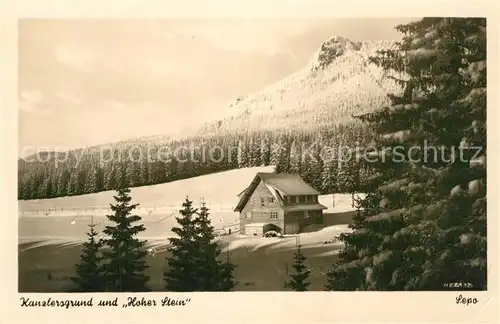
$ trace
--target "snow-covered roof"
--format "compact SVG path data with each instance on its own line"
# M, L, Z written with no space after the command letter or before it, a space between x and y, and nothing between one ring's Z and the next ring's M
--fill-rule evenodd
M261 180L277 201L283 206L283 196L310 195L319 195L319 192L304 181L299 175L270 173L259 172L256 175L251 184L243 191L239 195L240 200L235 209L235 210L240 212Z
M256 174L263 180L265 184L272 187L280 192L284 195L319 195L320 193L315 189L305 182L299 175L291 174L264 173L263 173Z

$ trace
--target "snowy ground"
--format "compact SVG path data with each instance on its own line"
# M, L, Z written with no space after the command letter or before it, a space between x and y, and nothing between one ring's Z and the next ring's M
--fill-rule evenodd
M23 243L42 240L50 240L81 241L85 239L91 222L91 216L80 216L76 217L22 217L18 219L18 231L19 243ZM177 225L175 218L178 214L176 213L160 213L144 216L142 222L146 228L146 231L139 234L140 238L151 240L160 240L164 239L171 234L171 228ZM234 212L213 212L211 215L212 223L217 232L227 231L230 229L234 232L239 228L238 223L238 214ZM105 216L100 215L93 217L93 221L96 226L96 231L101 231L109 222Z
M238 169L222 172L156 185L131 188L132 203L140 203L137 213L143 215L147 215L151 212L156 213L169 213L180 208L186 197L198 204L202 198L213 211L232 211L237 202L237 194L247 187L258 172L274 172L275 167L271 166ZM19 217L73 216L78 215L104 215L109 212L109 203L114 202L113 197L116 193L114 190L77 196L48 199L19 201Z
M286 235L282 238L247 237L249 236L238 235L234 240L230 241L227 248L229 251L244 247L246 248L250 248L252 252L256 251L260 249L267 248L268 252L272 252L286 250L294 250L299 243L302 249L316 248L326 246L332 247L332 250L322 254L324 256L336 253L343 243L331 243L334 238L342 233L349 232L350 230L347 225L339 225L337 226L330 226L316 232L307 233L303 233L296 235Z
M351 231L346 225L339 225L337 226L330 226L316 232L307 233L303 233L296 235L286 235L282 238L270 238L247 236L235 234L218 238L224 247L224 251L232 251L244 248L250 252L255 252L262 249L266 249L266 253L292 250L296 249L297 244L300 244L302 249L312 249L326 247L331 248L327 251L314 256L321 257L336 254L343 244L339 242L331 242L334 238L342 233ZM22 251L48 246L56 246L61 249L77 246L83 243L84 238L75 239L71 237L42 237L34 238L26 237L19 240L19 244L23 246ZM168 245L168 240L166 236L164 237L141 237L148 240L147 248L154 248L155 253L160 253L165 251Z
M177 225L175 218L180 208L179 204L187 195L196 201L203 194L211 213L212 224L218 233L227 233L230 228L233 235L224 237L229 249L233 250L243 247L256 251L265 247L267 251L294 249L298 241L305 249L323 246L325 241L329 241L342 232L348 230L346 225L329 226L317 232L282 238L248 237L236 234L239 230L238 213L233 212L237 194L249 184L257 172L270 172L275 169L271 166L239 169L157 185L131 189L133 201L140 203L140 208L136 210L147 230L138 236L149 241L149 245L161 250L165 249L168 236L172 235L171 228ZM110 191L95 194L51 199L20 201L19 206L18 231L19 243L25 250L47 245L54 245L65 248L81 244L85 240L89 224L93 221L98 232L109 224L105 215L109 213L108 207L114 193ZM319 202L327 207L325 218L334 217L338 214L353 210L351 194L320 195ZM332 225L325 219L325 226ZM35 243L26 245L22 243Z
M237 202L237 194L247 187L258 172L273 172L276 167L270 166L238 169L217 173L156 185L131 188L132 203L139 203L136 213L142 216L169 214L179 210L186 197L194 201L196 207L202 198L213 212L232 212ZM47 199L19 201L19 217L39 217L44 218L58 216L103 216L109 213L109 203L113 202L114 191L106 191L98 193L76 196ZM350 194L336 194L334 195L323 195L319 197L319 202L328 207L327 213L333 212L337 213L352 210L352 200Z

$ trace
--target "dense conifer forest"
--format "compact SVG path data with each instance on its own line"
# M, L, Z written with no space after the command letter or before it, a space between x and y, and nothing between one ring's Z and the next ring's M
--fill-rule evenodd
M346 158L348 150L369 143L371 132L359 123L352 123L345 125L341 124L315 131L303 131L299 132L287 131L278 132L274 131L224 134L192 137L182 140L121 142L108 147L104 146L82 149L69 152L49 152L38 154L38 159L33 155L19 161L19 199L35 199L86 194L119 188L152 185L238 168L267 165L277 166L277 172L300 174L308 182L322 192L349 192L352 188L353 182L352 177L359 174L362 178L368 175L367 169L358 168L354 160Z

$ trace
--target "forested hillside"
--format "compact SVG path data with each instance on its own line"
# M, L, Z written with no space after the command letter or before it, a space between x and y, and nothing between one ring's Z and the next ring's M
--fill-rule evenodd
M225 110L221 108L221 120L209 122L195 133L182 138L152 137L59 153L49 152L19 160L19 180L18 193L19 199L32 199L84 194L123 187L132 187L162 183L235 168L266 165L276 165L278 172L299 173L316 188L324 193L350 191L362 184L369 175L365 168L358 169L356 161L340 162L339 149L344 152L349 148L369 143L373 132L353 116L388 103L387 93L398 91L398 87L383 70L370 62L369 57L378 50L395 46L392 42L375 42L355 43L340 37L333 37L323 43L309 65L295 74L255 94L239 98L235 104Z
M199 130L199 134L240 131L249 128L253 130L300 129L314 129L352 121L352 115L370 111L375 107L389 103L387 97L387 93L397 92L400 88L391 78L387 78L387 72L370 62L369 57L375 55L378 50L393 48L396 44L391 41L377 41L355 42L342 37L335 36L323 42L317 52L313 54L310 62L304 68L276 83L262 89L255 93L239 97L225 109L221 110L221 116L219 120L209 122Z
M97 192L122 187L132 187L162 183L236 168L267 165L275 165L278 172L300 173L309 183L323 192L349 191L347 185L352 185L352 179L355 166L352 160L349 164L338 160L336 148L353 143L360 139L369 138L369 133L355 124L332 126L331 129L313 132L277 132L265 131L242 134L202 136L193 137L183 140L164 142L125 142L115 145L110 149L103 147L88 148L69 152L49 152L39 155L44 162L36 162L34 155L19 161L19 199L46 198ZM337 175L338 167L345 172Z

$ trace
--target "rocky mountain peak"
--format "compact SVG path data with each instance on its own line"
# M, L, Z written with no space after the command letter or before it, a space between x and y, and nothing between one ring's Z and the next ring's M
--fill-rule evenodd
M329 65L338 57L343 55L349 51L359 51L362 46L362 42L354 42L344 37L340 36L334 36L324 41L320 47L320 48L315 54L312 62L311 71L316 71L320 69L323 69Z

